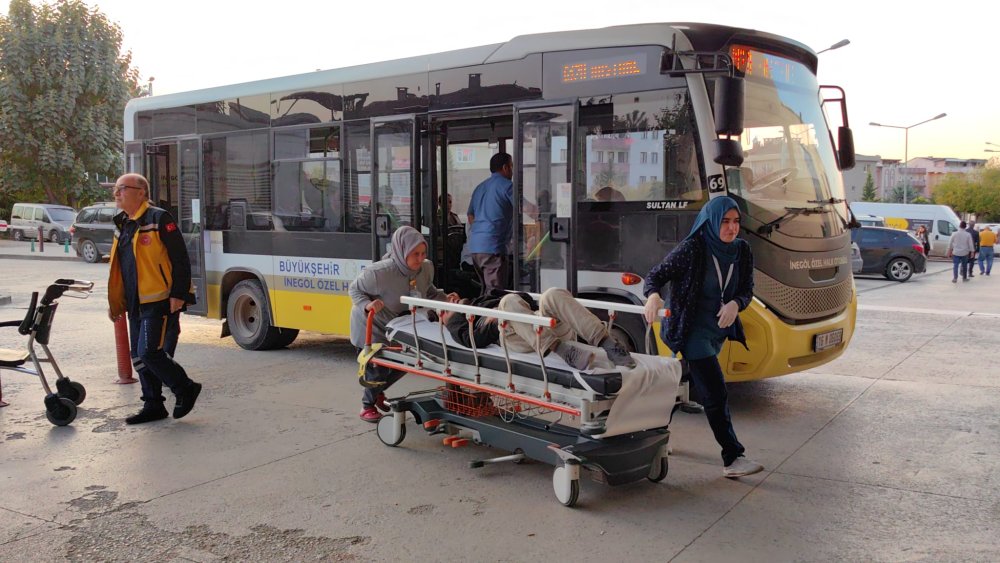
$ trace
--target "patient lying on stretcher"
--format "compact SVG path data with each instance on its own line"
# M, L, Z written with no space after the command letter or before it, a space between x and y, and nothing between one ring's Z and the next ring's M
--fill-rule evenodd
M540 296L537 311L533 310L533 300L525 294L512 293L487 295L467 304L509 312L536 315L555 318L558 322L554 328L542 327L540 336L536 334L534 327L525 323L509 322L504 329L504 338L510 350L523 353L535 351L544 355L553 352L576 370L589 370L603 351L614 365L632 368L637 364L624 345L609 333L605 324L585 307L579 304L567 290L559 288L550 288ZM495 318L478 317L474 320L473 335L475 346L481 348L498 343L500 339L500 329ZM448 311L443 311L440 318L454 339L468 348L472 346L466 316ZM584 340L587 344L578 343L578 338Z

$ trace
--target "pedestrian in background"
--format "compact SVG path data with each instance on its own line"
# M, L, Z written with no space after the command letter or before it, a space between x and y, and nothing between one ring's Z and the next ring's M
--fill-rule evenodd
M114 219L116 230L111 250L108 288L109 316L114 322L123 315L128 317L131 359L141 381L143 407L138 413L126 418L126 424L139 424L166 418L168 414L162 390L164 383L177 398L172 417L179 419L188 414L194 406L202 388L201 384L192 381L174 357L180 331L179 316L188 304L195 303L188 255L183 238L173 217L164 209L149 205L149 182L140 174L125 174L118 179L113 189L117 207L122 210Z
M971 267L968 257L972 254L974 247L974 243L971 235L967 230L967 225L965 221L961 221L959 227L961 228L952 235L947 254L953 261L953 283L957 283L959 272L961 272L963 282L968 281L968 271Z
M980 238L979 233L975 228L975 221L970 220L968 226L967 231L971 236L973 243L973 247L972 251L969 255L968 264L968 277L970 278L974 277L974 266L976 257L980 249Z
M926 225L920 225L916 232L916 236L921 243L924 249L925 256L929 256L930 247L929 238L929 234Z
M979 270L981 274L990 275L994 258L994 246L997 241L997 234L988 228L984 228L979 234L980 242L978 261Z

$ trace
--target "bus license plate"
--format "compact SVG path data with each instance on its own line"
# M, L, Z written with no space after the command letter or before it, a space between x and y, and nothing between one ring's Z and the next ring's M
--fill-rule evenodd
M814 344L814 352L819 352L838 345L842 343L843 337L843 329L837 329L835 330L815 335Z

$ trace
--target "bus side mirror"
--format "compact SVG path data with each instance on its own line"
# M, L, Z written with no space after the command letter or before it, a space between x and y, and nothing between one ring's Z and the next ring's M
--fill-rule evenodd
M734 136L741 135L743 131L744 111L744 79L735 77L723 76L715 79L714 102L714 108L715 130L717 135Z
M713 141L715 150L714 162L725 166L740 167L744 161L744 157L741 145L736 139L717 139Z
M838 128L838 146L839 168L842 170L848 170L853 168L856 164L854 143L852 130L846 126L842 126Z

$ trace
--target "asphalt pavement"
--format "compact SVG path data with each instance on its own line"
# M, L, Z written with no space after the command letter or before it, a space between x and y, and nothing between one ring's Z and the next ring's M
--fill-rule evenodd
M663 482L611 487L584 479L578 506L566 509L553 498L551 466L535 463L468 469L468 462L502 453L475 446L454 449L410 423L406 439L395 449L381 444L371 425L357 419L361 393L352 346L342 338L305 333L287 350L248 353L220 334L220 322L185 315L177 358L205 388L195 410L185 418L127 428L122 419L139 408L138 385L117 385L112 324L105 318L107 264L11 257L0 244L0 292L11 296L12 304L0 307L0 321L21 317L31 292L60 277L91 279L98 283L90 300L62 299L50 344L60 367L88 390L74 424L58 429L45 420L42 385L30 376L2 372L3 399L12 403L0 411L0 561L131 561L304 560L538 561L556 558L579 561L994 561L1000 558L1000 399L995 361L1000 342L1000 275L952 285L948 263L932 262L927 273L901 284L874 277L856 279L860 305L855 337L841 358L808 372L730 386L732 416L740 441L767 470L739 481L722 478L718 448L703 416L679 413L673 419L669 474ZM16 331L0 329L0 348L24 346ZM401 393L429 386L409 375L393 390Z

